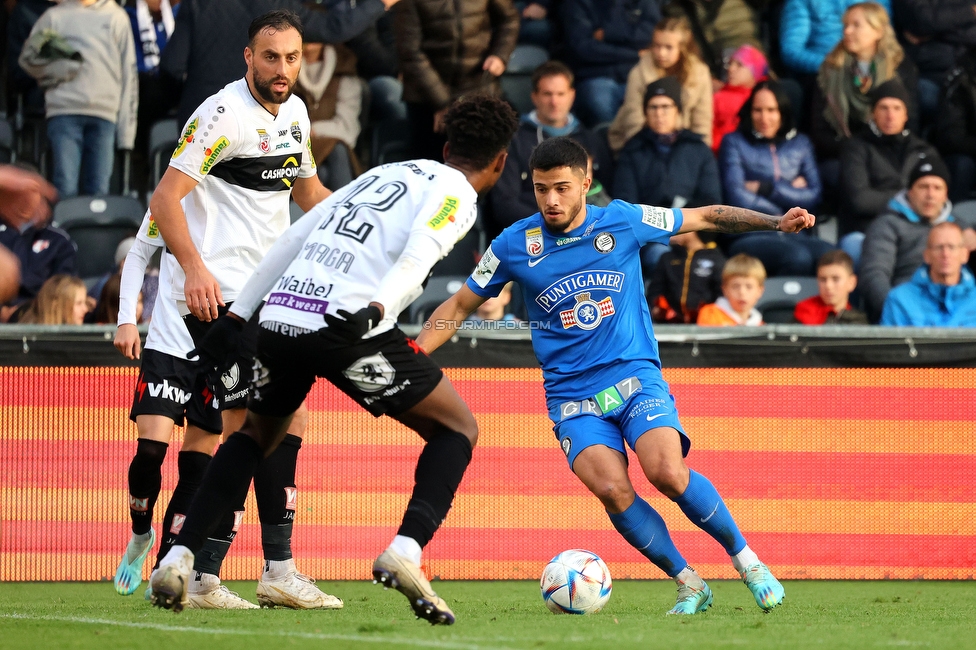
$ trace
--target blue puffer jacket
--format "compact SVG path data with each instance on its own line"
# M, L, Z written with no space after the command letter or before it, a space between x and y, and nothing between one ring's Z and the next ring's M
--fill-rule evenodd
M796 205L812 211L821 202L821 183L811 141L804 135L797 134L790 137L771 140L758 140L747 136L739 130L724 136L719 153L719 165L726 203L770 214L780 214ZM744 187L745 181L759 181L761 185L759 193L753 193ZM791 182L800 175L806 180L807 188L792 187Z
M915 273L910 281L894 288L890 291L885 302L880 324L892 326L937 327L976 327L976 282L967 267L962 267L962 276L959 284L948 286L933 283L929 275L929 265L923 265Z
M781 16L780 37L781 54L784 63L793 71L811 74L817 73L824 58L842 38L843 32L842 16L848 7L860 0L786 0ZM891 14L891 0L875 0L880 4Z

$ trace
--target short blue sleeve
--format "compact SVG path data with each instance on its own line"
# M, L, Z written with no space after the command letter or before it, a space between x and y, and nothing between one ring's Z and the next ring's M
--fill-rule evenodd
M628 221L638 241L641 246L652 242L668 245L671 236L679 231L683 223L683 215L680 209L674 208L665 208L640 204L632 204L621 201L614 201L607 207L614 209Z
M496 297L505 285L512 280L510 263L506 238L504 231L488 247L472 274L466 281L467 286L476 294L485 298Z

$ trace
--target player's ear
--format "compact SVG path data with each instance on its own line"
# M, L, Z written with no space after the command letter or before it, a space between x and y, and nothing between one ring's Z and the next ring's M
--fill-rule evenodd
M450 152L450 146L449 142L445 142L442 152L443 160L445 161L449 160Z
M507 150L502 150L496 157L494 161L492 171L497 174L501 174L505 166L508 154Z

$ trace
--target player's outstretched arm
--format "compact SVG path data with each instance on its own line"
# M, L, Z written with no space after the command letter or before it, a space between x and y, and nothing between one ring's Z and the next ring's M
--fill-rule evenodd
M423 328L416 340L417 344L427 353L433 352L450 338L464 320L482 304L488 299L475 294L465 283L461 289L436 308L428 320L423 324Z
M164 174L150 201L150 210L168 249L174 254L185 273L184 293L188 309L198 319L208 322L218 317L218 306L224 305L219 285L205 265L190 236L184 211L180 202L197 184L197 180L170 166Z
M698 208L686 208L682 210L684 219L680 232L705 231L713 231L729 233L742 233L760 230L776 230L792 233L811 227L815 224L815 217L804 209L797 207L792 208L783 216L768 215L744 208L722 205L715 205Z

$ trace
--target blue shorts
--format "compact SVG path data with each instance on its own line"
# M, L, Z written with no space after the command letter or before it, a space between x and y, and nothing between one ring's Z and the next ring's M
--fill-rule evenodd
M691 443L680 422L674 400L665 381L654 373L641 372L610 387L591 398L577 402L567 402L557 405L550 410L550 417L555 423L553 429L571 468L577 455L589 446L602 445L618 451L626 456L625 444L634 450L637 439L649 430L660 427L671 427L681 435L682 455L687 456Z

